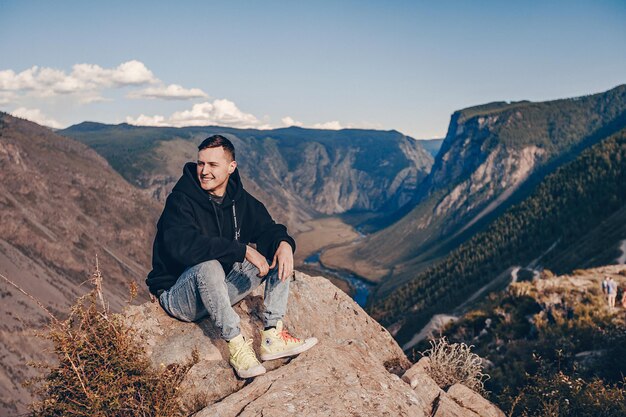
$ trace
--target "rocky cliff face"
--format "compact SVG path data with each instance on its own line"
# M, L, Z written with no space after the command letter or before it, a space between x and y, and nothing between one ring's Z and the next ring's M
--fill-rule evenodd
M410 416L503 415L497 408L466 387L456 386L444 393L425 372L410 370L403 380L399 378L411 365L388 332L373 320L351 299L325 279L297 273L292 284L286 323L293 333L303 337L314 335L321 341L315 347L295 358L265 362L269 372L249 382L237 379L227 362L228 354L225 342L219 340L216 330L208 320L193 324L180 322L167 316L158 305L149 303L128 309L126 313L127 320L137 331L155 366L185 361L196 348L201 360L191 368L180 390L187 409L198 417L221 416L291 415L297 413L309 416L350 415L373 416L389 415ZM261 325L262 292L259 288L235 307L242 318L242 333L257 338ZM475 414L473 410L490 410L491 414Z

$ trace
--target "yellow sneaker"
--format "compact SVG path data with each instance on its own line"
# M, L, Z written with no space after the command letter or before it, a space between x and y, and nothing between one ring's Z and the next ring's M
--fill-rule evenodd
M295 337L289 334L287 330L283 328L283 321L278 321L276 328L261 331L261 360L266 361L299 354L313 347L319 341L314 337L308 338L304 340Z
M251 378L265 373L266 370L258 360L252 346L252 339L246 341L241 334L227 342L230 354L229 361L240 378Z

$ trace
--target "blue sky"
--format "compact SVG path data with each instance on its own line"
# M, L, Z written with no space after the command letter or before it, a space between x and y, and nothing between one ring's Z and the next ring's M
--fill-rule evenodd
M190 1L170 2L148 1L121 2L0 0L0 109L56 127L63 127L86 120L114 123L126 122L156 125L220 125L268 128L295 124L307 127L395 129L417 138L444 137L452 111L492 101L547 100L601 92L626 82L626 1L441 1L437 2L367 1L317 2Z

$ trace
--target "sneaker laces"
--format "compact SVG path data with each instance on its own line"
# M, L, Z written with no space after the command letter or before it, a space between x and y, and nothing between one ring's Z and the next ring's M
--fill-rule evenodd
M250 339L244 342L237 347L235 351L232 355L237 362L241 359L247 363L251 361L256 364L259 363L257 358L252 347L252 343L254 342Z
M285 328L278 333L281 338L285 341L288 342L292 342L297 343L301 342L301 339L295 337L289 334L289 333Z

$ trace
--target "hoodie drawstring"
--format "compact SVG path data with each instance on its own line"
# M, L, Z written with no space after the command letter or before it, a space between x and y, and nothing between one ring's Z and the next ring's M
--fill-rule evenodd
M238 228L235 203L233 200L232 210L233 214L233 220L235 232L235 239L238 243L239 240L240 234L240 228Z

